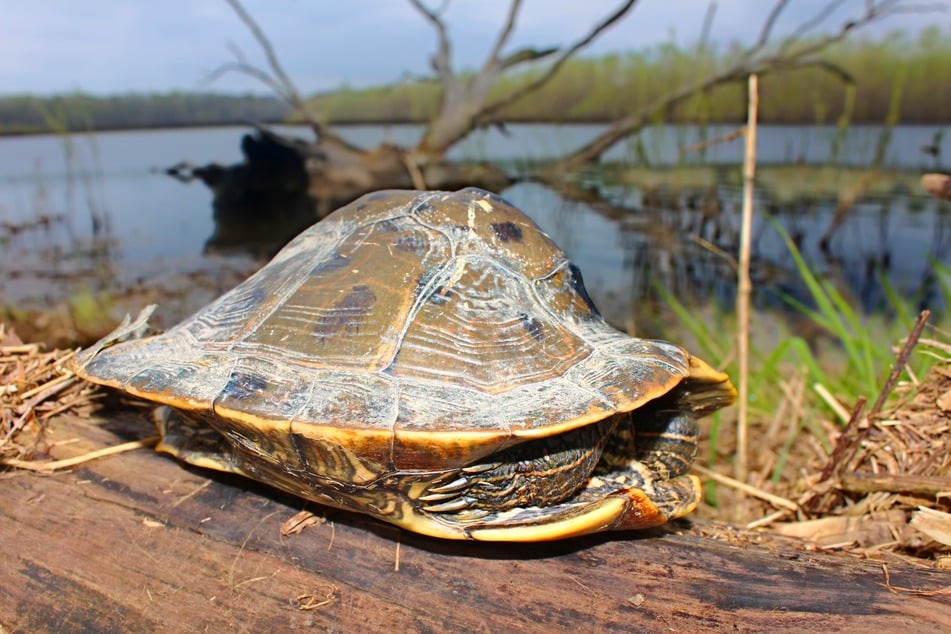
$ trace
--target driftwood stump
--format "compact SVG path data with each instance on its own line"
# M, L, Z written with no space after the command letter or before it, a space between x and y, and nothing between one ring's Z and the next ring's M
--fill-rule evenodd
M61 632L145 631L282 631L309 626L336 631L631 631L831 631L876 628L880 631L951 631L951 574L889 563L890 584L916 592L888 589L882 563L801 551L782 546L769 549L733 546L703 537L689 524L650 533L608 535L547 544L514 545L441 541L412 535L363 517L307 505L323 522L284 538L278 529L307 504L244 479L186 467L148 450L139 450L52 475L16 472L4 474L0 510L0 631ZM58 459L153 433L144 417L130 415L102 423L75 419L57 421L51 440L79 440L55 448Z

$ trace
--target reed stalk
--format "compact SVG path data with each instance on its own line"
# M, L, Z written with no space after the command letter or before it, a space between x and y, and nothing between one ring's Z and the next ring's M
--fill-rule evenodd
M745 483L748 477L748 418L750 309L752 286L750 277L751 237L753 206L753 191L755 175L757 121L758 109L758 78L756 74L751 74L748 83L748 111L745 144L743 175L742 219L740 241L737 292L737 346L739 371L738 382L739 395L737 425L737 446L734 467L737 481ZM743 505L737 505L737 509L742 509Z

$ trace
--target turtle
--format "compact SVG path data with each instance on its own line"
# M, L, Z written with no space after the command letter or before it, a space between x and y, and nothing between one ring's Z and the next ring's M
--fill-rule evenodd
M440 538L497 541L548 541L602 531L652 528L692 512L701 497L700 481L688 472L697 450L698 418L733 402L736 392L727 375L672 343L629 336L607 324L586 291L580 270L530 218L500 196L474 187L453 192L390 190L366 194L302 232L250 278L161 335L143 335L152 306L74 358L78 376L160 404L153 414L162 438L156 448L192 465L240 474L322 505L363 513L411 531Z

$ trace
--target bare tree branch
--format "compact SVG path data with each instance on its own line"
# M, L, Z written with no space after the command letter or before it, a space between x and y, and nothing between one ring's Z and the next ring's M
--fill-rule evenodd
M298 109L306 117L311 118L307 108L290 78L286 75L273 47L263 31L241 4L239 0L225 0L248 29L264 52L269 65L276 80L284 89L280 92L291 99L291 105ZM248 64L240 64L239 67L246 67Z
M434 66L443 87L439 113L434 117L414 151L415 159L423 162L444 154L446 150L477 127L495 123L494 116L498 111L543 86L570 57L589 44L605 30L619 20L636 4L637 0L625 0L609 15L593 27L584 37L568 48L522 49L503 57L503 51L514 31L522 0L511 0L502 26L479 72L460 79L450 68L450 42L446 26L441 16L424 5L422 0L410 0L411 4L435 27L439 39L438 50L434 58ZM490 92L502 72L517 65L550 57L557 56L541 76L509 93L493 103L488 102Z
M546 71L533 81L526 84L494 102L486 105L476 118L478 122L486 122L502 109L514 103L529 94L539 89L567 62L569 58L592 42L604 31L626 15L638 0L626 0L611 14L594 27L587 35L563 52Z
M887 15L914 7L920 10L932 10L936 5L915 5L901 4L901 0L867 0L863 14L845 22L838 30L824 36L803 42L802 38L808 35L803 26L816 26L828 16L825 10L796 29L796 36L786 36L778 48L768 53L766 48L778 17L787 4L787 0L778 0L765 19L756 42L746 49L732 65L708 76L688 82L676 90L652 101L635 113L615 121L606 131L584 146L562 159L548 170L553 175L597 159L617 142L647 125L655 113L678 105L697 92L709 90L720 85L745 80L752 72L761 75L805 67L814 67L834 75L844 81L849 82L854 80L846 70L825 60L818 59L814 56L841 41L852 31L878 21Z
M788 4L788 0L779 0L773 7L763 24L758 38L751 50L757 51L763 48L767 43L770 37L772 31L779 16Z
M559 47L552 47L548 48L542 49L525 48L508 55L503 59L499 61L500 70L505 70L513 66L532 61L536 61L549 56L559 51Z
M438 39L437 52L431 59L432 66L437 75L443 83L448 83L453 77L451 66L451 44L448 35L447 27L439 15L447 4L440 8L438 12L430 10L419 0L410 0L411 4L432 24L436 31Z
M344 148L356 151L356 147L350 144L328 130L311 111L307 103L301 96L295 84L286 73L269 39L257 23L245 9L239 0L225 0L250 32L264 53L271 71L270 73L248 63L239 49L233 46L229 47L239 60L235 63L223 65L211 73L210 77L214 79L228 72L240 72L261 81L302 115L317 135L327 141L332 141Z
M283 86L267 73L258 68L241 61L224 63L212 71L206 76L205 81L209 83L213 83L223 76L227 74L235 72L247 75L267 86L273 92L285 103L289 103L289 100L284 92Z
M716 2L711 1L708 6L701 29L701 35L698 41L697 50L698 52L702 52L707 48L717 8Z
M487 68L491 65L496 66L500 65L499 55L513 32L517 15L520 9L522 0L512 0L504 25L489 55L483 68Z
M830 2L818 13L814 17L800 25L786 40L798 39L820 25L823 22L842 4L844 0L835 0Z

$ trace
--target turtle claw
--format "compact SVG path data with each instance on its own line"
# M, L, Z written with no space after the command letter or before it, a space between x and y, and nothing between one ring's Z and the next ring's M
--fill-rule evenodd
M465 499L461 497L456 497L450 501L439 504L428 505L421 508L425 511L435 513L448 513L462 511L469 507L469 502Z
M450 491L441 493L435 492L428 493L419 497L418 500L424 502L437 502L445 500L457 498L459 493Z
M469 486L470 482L468 478L460 477L448 483L428 488L428 495L418 498L424 501L428 499L429 494L435 494L452 493L457 492Z
M462 468L461 471L464 473L473 474L477 474L500 467L502 463L479 463L481 464L470 465Z

